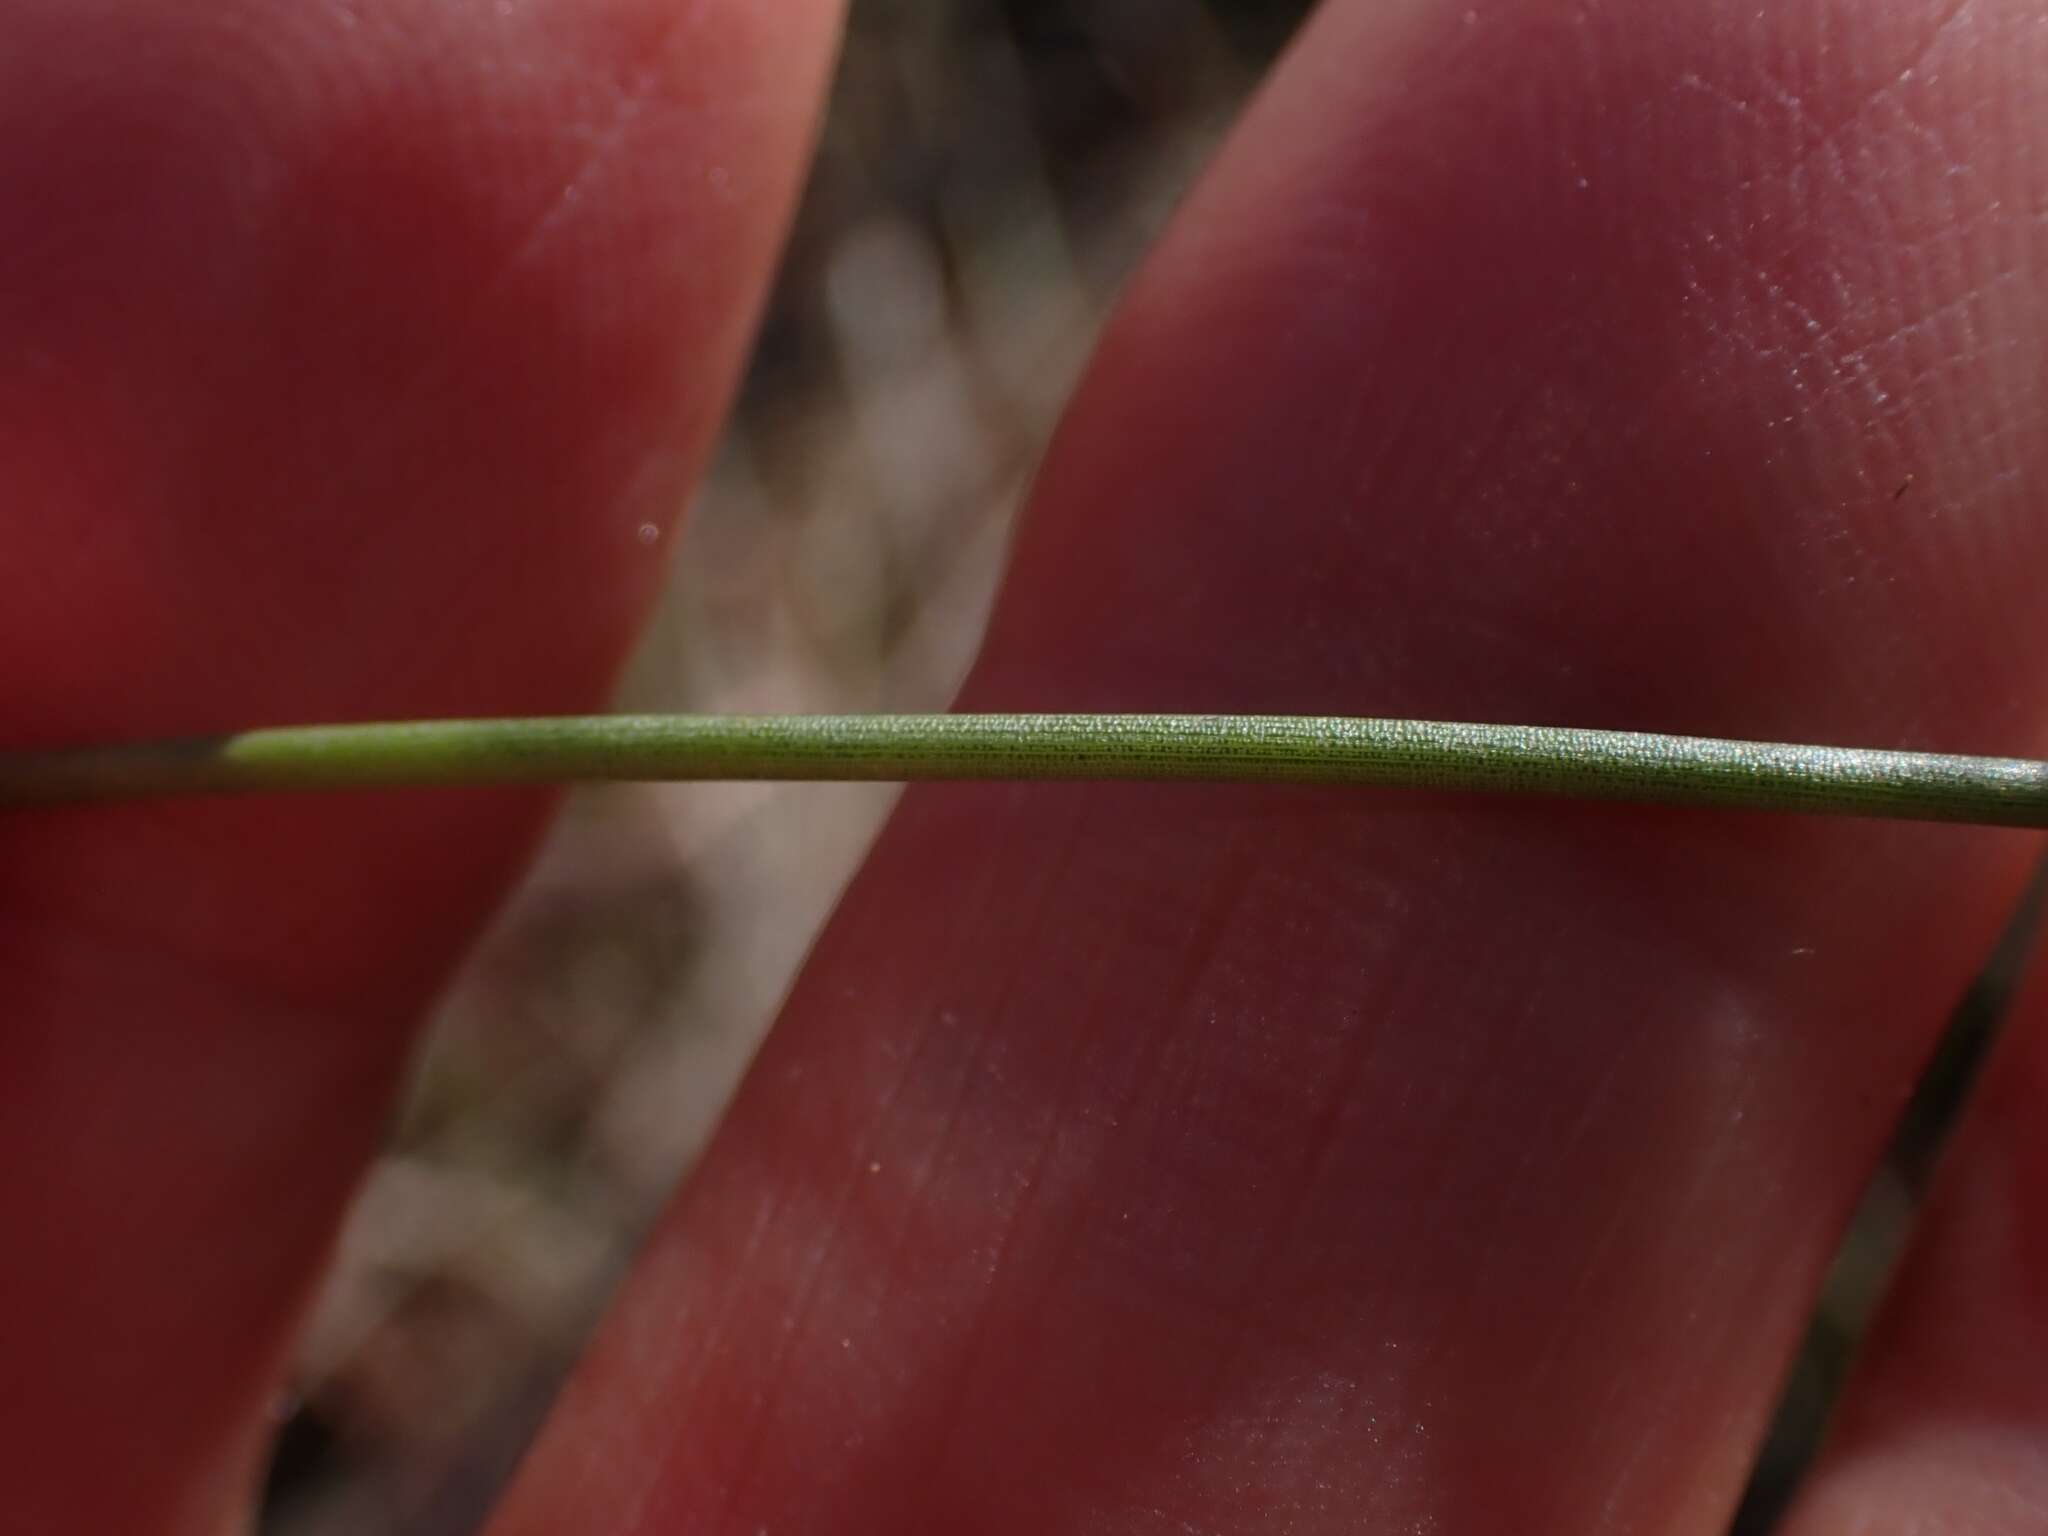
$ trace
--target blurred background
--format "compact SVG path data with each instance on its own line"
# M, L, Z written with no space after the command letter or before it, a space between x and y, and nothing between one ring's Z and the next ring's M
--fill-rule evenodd
M1018 502L1115 291L1304 13L1304 0L856 0L821 148L732 426L687 521L666 600L632 668L619 706L662 711L853 711L944 709L971 660ZM574 797L536 869L445 1002L383 1156L357 1206L280 1422L263 1536L465 1536L479 1524L663 1199L702 1145L814 934L895 798L891 786L699 785L609 789ZM1737 1530L1764 1531L1810 1446L1911 1208L1915 1189L1991 1026L2022 939L2018 931L1973 997L1839 1261Z

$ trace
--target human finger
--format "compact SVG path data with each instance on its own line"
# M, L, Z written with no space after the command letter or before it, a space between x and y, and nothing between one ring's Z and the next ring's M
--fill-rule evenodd
M837 5L537 0L522 5L31 0L0 18L0 622L0 728L10 746L221 730L283 720L565 710L598 706L659 576L661 537L705 451L741 358L808 145L839 13ZM154 806L0 817L0 1230L9 1234L0 1292L9 1407L0 1413L0 1502L8 1529L215 1532L251 1485L288 1339L382 1119L419 1012L526 853L548 800L520 792Z

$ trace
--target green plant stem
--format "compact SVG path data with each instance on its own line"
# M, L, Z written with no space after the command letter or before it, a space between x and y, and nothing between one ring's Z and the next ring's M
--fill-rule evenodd
M1495 792L2030 827L2048 826L2048 762L1544 727L1357 718L1266 716L1007 714L827 716L617 716L438 721L265 729L201 739L0 755L0 806L150 796L407 786L638 780L1110 780L1330 784Z

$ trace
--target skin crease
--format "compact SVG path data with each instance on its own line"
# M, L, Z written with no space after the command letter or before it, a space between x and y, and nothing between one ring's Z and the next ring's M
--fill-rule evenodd
M1265 790L958 786L913 792L820 943L750 1081L511 1494L495 1531L1703 1531L1723 1521L1822 1261L1938 1021L1992 930L2032 843L2009 834ZM2041 28L2021 4L1444 5L1353 0L1326 6L1127 299L1048 461L967 707L1311 709L1525 719L2040 754L2042 350ZM680 493L724 394L799 165L834 21L826 6L572 4L333 7L46 1L10 9L0 61L0 198L37 237L0 246L0 457L14 476L0 644L39 663L0 680L0 722L21 743L310 717L582 707L600 694L654 576L630 531ZM246 1477L264 1401L413 1018L521 851L541 806L527 796L429 796L35 816L0 828L0 1110L0 1228L34 1234L0 1284L14 1339L0 1476L27 1528L212 1531ZM1992 1499L1919 1462L1874 1487L1902 1520L1922 1494L1965 1519ZM1847 1473L1812 1529L1855 1529L1865 1507ZM1967 1370L1938 1410L1965 1424L1984 1406ZM1844 1438L1852 1472L1899 1440ZM1997 1293L2038 1330L2039 1286Z
M0 19L0 461L10 479L0 530L0 731L21 744L315 718L599 708L661 572L638 527L668 524L718 425L798 185L839 20L836 4L726 0L525 0L515 5L27 0ZM247 1497L291 1335L377 1133L417 1015L530 848L549 796L480 794L144 808L0 820L0 1146L6 1408L0 1408L0 1524L10 1532L218 1533Z

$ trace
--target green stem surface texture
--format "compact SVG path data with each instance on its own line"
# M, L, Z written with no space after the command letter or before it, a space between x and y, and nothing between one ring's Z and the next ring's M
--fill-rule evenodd
M262 729L210 738L0 755L0 806L155 796L405 786L687 780L1103 780L1326 784L1512 793L2030 827L2048 826L2048 762L1549 727L1338 717L1048 714L816 716L615 716L435 721Z

